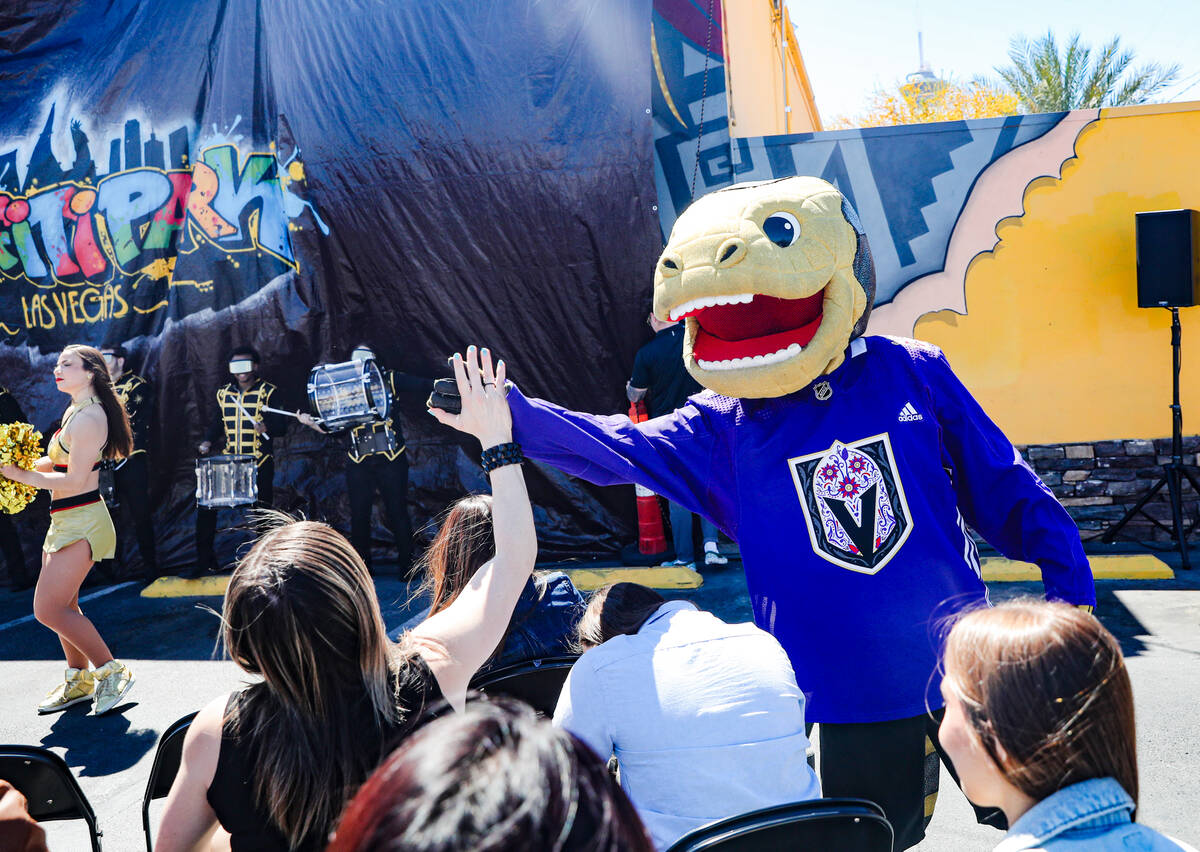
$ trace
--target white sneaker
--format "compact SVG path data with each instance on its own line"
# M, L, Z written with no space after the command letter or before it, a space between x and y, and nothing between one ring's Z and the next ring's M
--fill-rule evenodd
M704 564L707 566L723 566L728 564L728 558L715 551L707 551L705 554Z

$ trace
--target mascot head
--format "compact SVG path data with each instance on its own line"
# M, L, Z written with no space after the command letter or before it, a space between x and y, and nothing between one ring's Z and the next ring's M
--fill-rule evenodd
M850 340L864 333L875 293L874 268L866 236L852 206L833 185L814 177L795 177L736 185L698 198L678 219L655 270L654 312L662 320L685 319L684 361L689 372L701 385L726 396L750 398L777 397L795 392L842 364Z

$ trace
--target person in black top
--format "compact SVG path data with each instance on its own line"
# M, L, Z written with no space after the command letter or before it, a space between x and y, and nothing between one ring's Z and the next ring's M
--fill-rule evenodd
M114 480L119 514L132 517L138 547L143 563L143 579L150 582L159 576L149 493L149 460L148 451L151 423L154 412L154 397L152 385L143 377L126 369L127 352L123 346L104 347L100 350L112 378L114 390L126 409L130 422L134 444L133 452L126 458L117 463L114 469Z
M31 587L35 580L28 567L18 533L10 515L0 510L0 549L3 553L7 569L10 588L14 591L20 591ZM26 422L25 415L14 395L6 388L0 385L0 422L4 424Z
M412 528L407 506L407 489L409 469L403 432L394 411L402 396L412 395L424 400L432 390L432 380L379 367L392 401L392 411L388 418L354 427L346 433L347 455L345 474L351 517L350 539L370 571L373 567L371 543L371 514L376 491L383 501L385 523L394 538L397 547L399 573L406 576L412 563ZM364 344L354 348L351 359L359 361L376 360L373 350ZM299 421L319 432L326 433L314 417L306 413L299 415Z
M276 386L259 378L258 371L261 360L257 351L251 347L237 347L229 353L229 369L233 380L216 391L217 411L206 432L204 441L198 446L199 455L207 455L221 441L224 454L252 456L256 461L258 499L254 505L259 508L271 507L273 499L273 478L274 470L271 436L283 434L289 421L286 416L262 411L264 407L280 405L275 399ZM217 570L214 547L218 511L214 508L198 507L196 523L197 562L189 574L193 576Z
M651 312L646 320L655 333L655 337L636 352L632 376L627 385L627 398L634 403L645 400L647 412L651 418L667 414L682 406L690 395L701 392L701 387L685 368L682 353L684 329L680 322L670 323L660 320ZM668 501L675 555L673 564L695 569L692 513L673 502ZM706 518L699 517L704 545L706 566L725 565L729 561L718 551L716 526Z
M232 849L322 851L344 805L387 753L414 729L424 709L442 697L456 711L464 710L469 679L502 639L519 595L536 562L537 542L517 446L511 442L511 417L503 391L505 368L469 350L467 363L456 355L454 365L463 408L458 416L434 409L435 418L479 439L494 494L495 554L452 604L391 643L383 623L372 579L349 542L326 524L310 521L288 522L264 534L234 570L224 600L221 626L230 658L257 677L254 683L210 702L191 722L183 745L181 765L168 796L155 848L163 852L196 848L219 825L229 832Z

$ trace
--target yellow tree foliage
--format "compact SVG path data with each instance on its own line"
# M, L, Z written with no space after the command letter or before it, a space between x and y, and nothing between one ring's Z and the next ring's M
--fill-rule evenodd
M891 91L878 90L873 94L867 111L856 118L839 117L829 125L829 129L846 129L860 127L873 127L1015 115L1020 112L1020 101L1016 95L980 82L960 84L949 81L935 80L899 84Z

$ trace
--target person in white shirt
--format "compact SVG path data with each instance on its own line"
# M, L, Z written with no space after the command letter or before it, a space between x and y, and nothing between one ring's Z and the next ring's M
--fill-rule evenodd
M568 674L553 721L589 745L602 758L617 757L621 785L635 804L658 850L665 849L685 834L707 823L767 806L821 797L819 781L805 758L809 745L804 722L804 695L798 687L789 659L775 638L750 623L729 624L685 601L667 601L655 591L634 583L615 583L596 592L578 626L579 645L586 650Z

